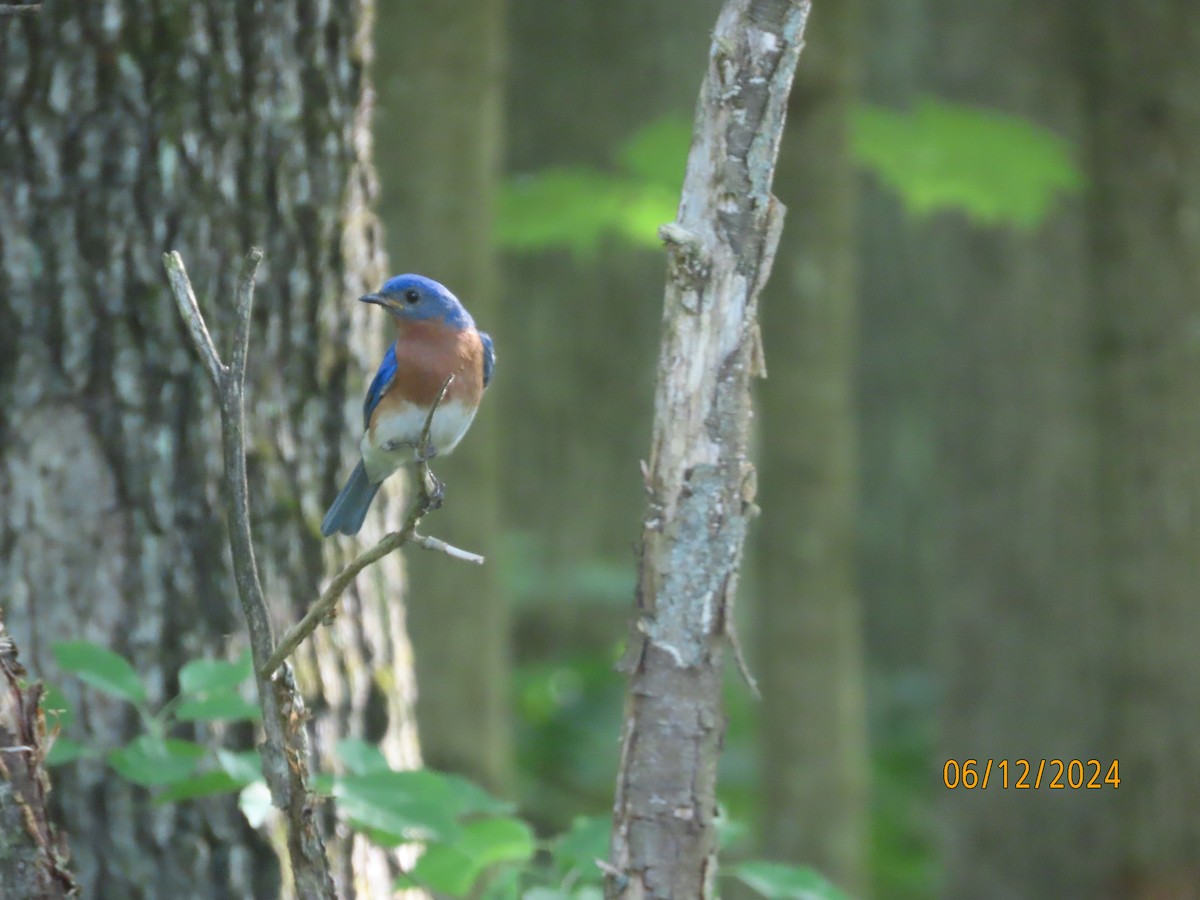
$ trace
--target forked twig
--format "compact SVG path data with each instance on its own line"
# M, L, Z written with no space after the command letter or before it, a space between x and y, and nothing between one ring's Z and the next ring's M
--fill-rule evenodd
M260 248L250 249L237 284L235 333L228 366L222 363L213 344L180 255L175 251L163 256L176 305L212 385L220 410L225 481L225 507L235 578L250 637L251 651L257 670L272 653L273 638L252 544L244 440L244 379L255 276L263 254ZM273 680L260 675L256 679L265 735L261 746L264 776L275 805L283 811L287 826L289 854L298 897L334 899L335 891L319 828L316 804L308 786L308 746L304 703L289 670L284 678Z

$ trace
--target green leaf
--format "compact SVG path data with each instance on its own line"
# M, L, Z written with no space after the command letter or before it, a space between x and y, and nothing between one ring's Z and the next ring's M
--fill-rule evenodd
M432 890L455 897L465 896L470 890L482 868L474 864L470 857L454 846L442 843L434 843L427 847L410 874L417 883Z
M463 827L463 833L458 845L464 852L483 867L503 862L523 863L531 858L535 850L535 841L531 830L525 822L515 817L479 819L468 823Z
M390 770L389 765L381 750L376 746L357 738L345 738L337 743L335 753L342 761L350 773L357 775Z
M499 863L524 863L532 857L535 847L532 832L524 822L511 818L477 820L466 824L459 838L452 844L438 843L430 845L418 861L411 874L419 882L435 890L457 896L462 896L468 893L478 878L489 866Z
M585 167L559 167L505 180L499 193L495 237L500 246L516 250L534 250L559 247L570 249L584 256L594 253L602 237L613 232L615 223L620 221L629 183L624 179Z
M180 721L222 721L261 720L261 711L258 705L247 700L233 690L223 690L211 693L199 698L183 701L174 709L174 718Z
M145 702L146 691L137 674L128 661L109 649L88 641L55 642L52 646L53 655L61 668L74 673L83 681L98 689L136 704Z
M920 217L939 210L958 209L981 224L1003 224L1029 229L1042 222L1060 195L1078 192L1085 181L1073 160L1070 143L1020 117L924 97L910 113L868 104L860 105L853 118L853 148L861 163L900 195L909 212Z
M227 793L234 793L244 787L244 783L220 770L212 770L177 781L154 797L155 804L161 804Z
M394 846L413 840L447 840L457 835L456 811L448 804L445 790L428 778L420 777L430 773L423 772L395 772L389 771L335 777L332 791L340 809L356 827L372 829L372 839L385 846Z
M598 883L603 880L603 874L595 863L595 859L607 859L609 852L611 829L611 818L607 816L578 816L573 821L571 828L553 842L551 849L554 860L566 872L573 870L578 871L579 877L587 881Z
M192 776L200 759L206 755L206 748L193 742L175 739L163 739L148 734L137 737L123 748L109 752L108 763L125 779L139 785L148 786L166 785L185 780Z
M62 737L54 739L44 760L46 766L51 767L65 764L73 761L84 755L86 749L82 744Z
M271 813L272 803L269 789L264 781L260 780L247 785L239 794L239 806L251 827L258 828L265 822Z
M208 692L228 691L239 686L253 675L250 653L246 651L236 663L220 659L199 659L188 662L179 672L180 693L184 695L193 695Z
M848 900L847 896L816 871L808 867L788 865L766 861L748 861L733 867L729 873L768 900Z
M480 896L480 900L523 900L520 890L522 872L521 868L514 866L506 866L495 874L488 882Z
M617 158L622 167L645 183L666 189L677 203L684 178L692 136L692 122L682 116L668 115L655 121L635 132L619 149Z
M74 715L64 694L56 685L46 684L41 701L41 707L49 730L57 727L65 730L74 722Z

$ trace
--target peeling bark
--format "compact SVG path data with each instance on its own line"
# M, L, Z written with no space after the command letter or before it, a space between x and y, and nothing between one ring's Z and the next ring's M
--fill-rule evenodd
M17 648L6 631L0 608L0 896L55 899L75 895L75 884L66 866L66 848L49 817L47 798L50 788L43 761L49 745L46 739L45 723L39 705L43 690L41 683L24 684L25 669L19 661Z
M722 649L729 630L747 523L754 510L755 472L747 457L750 377L764 373L756 314L757 298L769 274L784 212L770 192L787 100L810 4L775 0L730 0L719 14L700 97L678 218L659 231L670 251L651 453L645 481L650 504L644 523L636 621L624 663L631 677L615 801L608 897L713 897L716 877L715 798L717 759L724 726L720 702Z

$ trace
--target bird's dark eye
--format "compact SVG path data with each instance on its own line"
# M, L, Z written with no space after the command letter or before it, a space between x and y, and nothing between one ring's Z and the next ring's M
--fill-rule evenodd
M420 292L414 288L410 288L405 291L404 296L405 299L408 303L413 304L417 303L420 299Z

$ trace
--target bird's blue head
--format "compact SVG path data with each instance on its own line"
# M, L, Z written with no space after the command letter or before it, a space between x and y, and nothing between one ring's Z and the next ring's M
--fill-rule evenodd
M468 328L474 324L472 318L457 298L443 285L427 277L415 274L404 274L389 279L378 292L361 296L360 301L381 306L398 319L404 321L417 321L440 320L457 329Z

